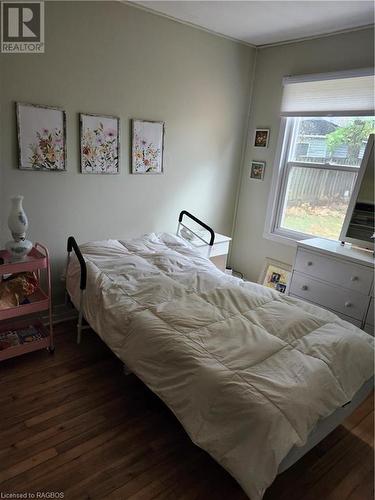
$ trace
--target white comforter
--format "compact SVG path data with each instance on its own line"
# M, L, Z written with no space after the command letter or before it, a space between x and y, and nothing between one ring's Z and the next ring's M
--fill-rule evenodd
M325 310L283 295L262 286L223 274L210 261L200 256L179 238L166 234L151 234L139 239L121 242L113 240L90 243L80 246L88 267L88 285L84 297L84 315L98 334L141 380L165 402L181 422L195 444L204 449L235 477L252 500L260 499L277 474L279 464L294 445L302 446L316 423L347 402L373 374L373 339L367 334ZM68 270L68 289L77 308L79 303L79 267L74 258Z

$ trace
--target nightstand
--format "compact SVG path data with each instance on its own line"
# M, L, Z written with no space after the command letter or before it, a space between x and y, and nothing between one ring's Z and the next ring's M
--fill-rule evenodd
M198 238L191 239L187 240L191 244L198 250L200 254L204 256L209 258L221 271L225 272L227 262L227 258L229 251L229 246L232 238L215 232L215 239L212 248L206 243ZM194 232L207 242L207 231L196 231Z

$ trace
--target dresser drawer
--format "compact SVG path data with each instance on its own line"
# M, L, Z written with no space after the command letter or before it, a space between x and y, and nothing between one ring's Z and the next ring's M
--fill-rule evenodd
M290 294L309 301L358 320L362 320L368 307L370 297L357 292L329 285L305 275L294 271L292 277L290 288Z
M351 317L336 311L333 311L325 306L323 308L331 312L336 315L341 319L346 321L354 325L360 329L362 325L362 321ZM289 293L289 296L300 299L302 298L294 294ZM303 300L306 302L309 302L315 305L317 305L311 302L304 298ZM322 307L324 306L320 305L318 306Z
M361 328L362 324L362 321L358 319L355 319L351 317L336 311L330 311L332 312L338 316L340 318L354 325L359 328Z
M353 290L358 291L365 295L369 294L373 280L371 268L364 266L352 263L346 260L337 260L328 256L298 248L294 268L295 270L309 275L313 277Z

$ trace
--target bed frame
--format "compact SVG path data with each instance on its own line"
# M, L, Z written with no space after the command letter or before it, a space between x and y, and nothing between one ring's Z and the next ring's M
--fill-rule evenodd
M67 254L66 271L65 276L67 276L67 272L71 256L73 250L79 262L80 268L80 300L78 312L77 335L77 343L80 343L82 334L82 330L91 328L89 325L83 325L83 312L82 308L83 302L83 296L86 288L87 280L87 269L85 260L75 239L73 236L69 236L67 242ZM195 216L185 210L184 210L179 213L177 232L176 233L179 237L180 228L181 226L191 233L203 242L209 246L209 255L215 240L215 233L213 229ZM208 241L204 240L201 236L195 232L183 223L183 218L184 216L188 217L206 230L210 235L210 240ZM66 296L66 303L69 299L69 295L65 286Z
M310 434L306 443L301 447L293 447L281 463L278 472L280 474L296 463L302 457L307 453L337 427L363 402L373 389L374 383L374 376L362 386L362 388L353 396L352 400L342 407L337 409L334 413L318 422L316 426ZM74 237L70 236L67 241L67 268L69 264L72 250L76 255L80 265L80 299L78 315L77 332L77 343L79 344L81 340L82 330L91 328L90 325L83 325L83 313L82 309L84 292L85 292L87 281L87 270L85 260ZM212 247L215 237L215 233L210 227L188 212L184 210L179 214L177 236L179 232L180 226L184 227L205 243ZM210 242L206 241L199 235L186 226L182 222L184 215L188 217L200 225L210 233ZM130 373L124 364L124 370L125 374ZM66 298L70 298L66 290Z
M208 258L215 240L215 233L213 229L188 212L184 210L180 212L178 221L178 225L176 235L184 238L180 231L181 226L186 229L190 233L192 233L196 237L207 245L208 245ZM183 224L182 220L184 215L185 215L201 226L210 233L210 239L211 240L207 241L198 234L194 232L191 228Z
M69 236L67 242L67 256L66 271L65 275L67 278L67 273L72 251L73 250L79 262L80 268L80 299L78 312L77 333L77 344L79 344L81 340L82 330L90 328L88 324L83 326L83 313L82 309L83 303L83 297L87 282L87 269L85 260L75 239L73 236ZM70 300L69 294L65 285L66 303Z

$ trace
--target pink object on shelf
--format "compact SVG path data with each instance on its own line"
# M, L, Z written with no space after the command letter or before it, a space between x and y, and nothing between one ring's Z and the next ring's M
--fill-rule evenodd
M48 310L49 326L47 330L39 323L37 323L39 329L43 330L45 334L42 338L25 343L10 346L0 350L0 361L39 349L46 348L53 352L54 348L53 339L52 317L51 302L51 276L49 254L48 249L43 245L36 242L30 253L26 256L24 260L12 262L10 253L5 250L0 250L0 256L3 260L3 264L0 264L0 280L3 275L12 274L28 271L37 271L39 285L38 288L32 295L28 296L29 303L0 310L0 321L6 320ZM14 330L18 328L17 324L8 321L5 327L0 327L0 332L6 330ZM40 284L41 270L46 270L46 290L43 290ZM36 325L35 318L22 323L22 325Z

